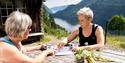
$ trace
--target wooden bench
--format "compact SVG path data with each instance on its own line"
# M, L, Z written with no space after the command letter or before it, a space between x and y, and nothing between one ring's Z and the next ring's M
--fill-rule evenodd
M40 32L36 33L31 33L28 35L29 37L34 36L43 36L45 34L43 33Z
M23 40L22 43L23 44L27 44L32 43L36 41L40 41L40 39L43 35L44 37L44 33L39 32L37 33L31 33L28 35L28 39Z

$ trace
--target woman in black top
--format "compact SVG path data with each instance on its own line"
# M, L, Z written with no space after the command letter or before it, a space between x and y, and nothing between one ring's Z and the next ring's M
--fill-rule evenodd
M91 34L87 37L85 37L82 33L83 30L85 30L81 28L83 27L79 27L79 40L80 46L85 46L90 45L97 44L97 38L95 34L95 32L98 26L92 25L92 30Z
M58 45L60 47L66 44L71 42L73 40L78 36L79 36L79 40L80 46L79 47L75 47L74 50L77 50L81 48L90 48L99 49L103 47L104 45L104 36L102 27L98 25L92 23L93 17L93 12L90 8L86 7L85 7L81 9L77 12L77 14L78 18L80 26L81 27L79 27L72 32L65 40L65 41L60 42Z

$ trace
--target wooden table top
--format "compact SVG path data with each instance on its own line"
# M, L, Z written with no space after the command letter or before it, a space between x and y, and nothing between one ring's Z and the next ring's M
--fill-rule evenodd
M44 62L45 63L76 63L75 58L75 57L72 53L72 55L58 56L48 56Z

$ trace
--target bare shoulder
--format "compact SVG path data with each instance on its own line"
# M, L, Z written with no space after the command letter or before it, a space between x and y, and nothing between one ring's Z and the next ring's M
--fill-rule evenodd
M12 46L4 42L0 42L0 53L1 51L0 55L2 52L2 56L0 56L2 59L1 61L5 62L9 62L10 61L11 63L12 59L12 58L15 54L13 53L16 53L16 48L15 50L14 46Z
M99 31L103 31L103 30L102 26L99 26L98 24L97 30Z
M8 44L4 42L0 42L0 46L1 50L0 51L4 52L6 54L11 54L13 52L19 51L18 50L15 46L11 45Z
M72 33L78 35L79 33L79 27L78 27L74 28L74 29Z
M78 27L73 30L75 31L79 31L79 27Z
M16 63L17 61L18 63L24 63L25 61L26 63L31 63L31 61L33 62L32 59L21 53L15 46L12 45L9 45L9 44L3 42L3 43L2 42L0 47L3 47L1 48L0 52L2 52L2 57L3 59L7 59L3 61L6 61L8 63L8 62ZM6 60L7 60L7 61Z
M96 34L103 34L103 30L102 26L96 25L98 26L96 30Z

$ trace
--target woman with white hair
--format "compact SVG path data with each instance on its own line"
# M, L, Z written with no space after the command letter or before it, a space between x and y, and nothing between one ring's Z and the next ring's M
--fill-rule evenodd
M21 41L28 38L28 35L31 30L32 21L29 15L26 14L18 11L15 11L11 13L8 17L5 23L5 29L7 36L5 37L0 38L0 63L2 62L3 63L40 63L44 61L45 57L49 54L53 54L54 52L54 51L49 49L49 50L42 51L44 52L38 56L34 59L31 58L23 54L23 52L30 51L35 49L39 49L41 48L41 44L40 46L36 46L29 48L24 48L21 43Z
M60 42L58 45L59 47L63 46L68 43L69 43L74 40L78 35L79 37L79 42L80 46L78 47L76 47L72 50L77 50L82 48L87 49L87 48L98 49L102 48L104 45L104 36L102 27L96 24L94 24L92 23L93 17L93 11L88 7L83 7L85 8L81 8L77 13L78 18L80 26L81 27L79 27L72 32L65 40L65 41Z

